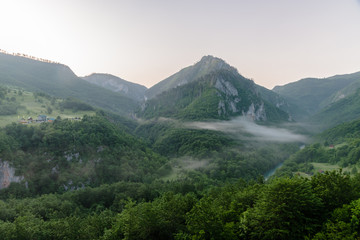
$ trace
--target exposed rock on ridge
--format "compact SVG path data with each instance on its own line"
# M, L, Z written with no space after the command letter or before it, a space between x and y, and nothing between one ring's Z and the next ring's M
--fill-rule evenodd
M88 76L81 78L84 80L88 82L102 87L111 90L111 91L120 93L124 95L137 101L142 101L144 98L145 92L147 89L146 87L139 84L132 83L115 76L109 74L105 74L95 73Z
M23 177L21 176L15 176L15 169L9 166L9 162L6 161L2 161L0 158L0 189L1 189L9 187L12 182L16 182L18 183L23 180Z

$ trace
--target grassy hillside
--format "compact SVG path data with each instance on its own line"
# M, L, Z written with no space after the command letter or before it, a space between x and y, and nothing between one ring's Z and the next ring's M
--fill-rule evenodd
M85 114L90 116L95 114L95 109L88 105L86 109L81 109L73 108L69 106L63 106L63 104L67 102L66 99L55 98L43 93L35 93L14 88L1 88L3 93L5 91L3 98L0 98L0 115L1 113L0 122L0 127L2 127L13 122L19 122L22 118L27 119L31 116L34 120L40 115L46 115L55 118L59 116L63 119L70 118L83 117ZM12 112L3 112L1 106L9 106L13 106Z
M127 114L133 110L137 105L135 101L128 98L120 94L89 83L79 78L72 72L70 68L64 65L60 64L37 61L23 57L0 53L0 85L11 86L34 92L43 92L49 95L62 98L73 97L95 106L119 113L123 114Z

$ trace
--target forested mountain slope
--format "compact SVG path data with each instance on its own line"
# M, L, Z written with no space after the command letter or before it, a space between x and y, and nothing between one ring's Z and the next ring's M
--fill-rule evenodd
M303 119L306 114L305 110L300 106L293 103L287 100L286 98L275 92L259 85L256 85L256 87L262 99L263 99L267 102L270 103L285 112L288 113L291 120L300 121Z
M355 92L357 86L359 86L360 78L360 72L350 74L338 75L331 77L322 79L314 78L308 78L300 80L296 82L290 83L283 86L278 86L274 87L273 91L274 91L282 96L288 101L300 107L306 111L307 116L311 115L317 112L328 105L341 99Z
M172 117L182 119L194 120L205 119L228 119L234 116L246 116L254 120L261 121L289 121L289 115L281 109L262 99L254 82L243 77L235 71L219 70L203 76L191 82L164 92L154 98L147 101L142 108L137 113L138 116L146 118L161 117Z
M360 89L357 89L356 92L331 104L320 111L309 119L310 122L314 124L319 126L319 129L325 129L329 127L333 127L341 123L352 121L360 118Z
M76 121L56 119L53 123L34 124L30 126L14 123L5 127L1 134L2 147L1 152L1 161L9 163L16 171L18 176L23 176L27 189L36 194L66 191L68 189L76 189L83 186L98 186L104 183L112 183L120 180L138 182L146 178L156 178L157 172L168 160L148 149L144 143L127 133L127 128L118 122L117 126L101 116L85 117L80 121Z
M278 176L293 176L297 174L309 177L319 172L323 172L327 170L341 169L348 174L354 175L358 175L358 169L360 166L360 136L359 132L360 126L360 120L359 119L352 121L343 123L328 129L314 136L311 144L309 144L286 160L281 168L277 173Z

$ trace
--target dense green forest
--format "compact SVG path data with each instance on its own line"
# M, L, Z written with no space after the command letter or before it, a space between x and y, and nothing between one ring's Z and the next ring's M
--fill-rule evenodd
M358 235L359 202L360 176L351 177L339 171L315 175L310 180L298 177L292 178L278 178L265 184L260 177L257 181L247 182L240 180L238 182L219 187L198 188L194 182L181 182L171 184L154 182L150 184L140 183L120 182L95 188L86 188L59 194L47 194L36 197L18 198L9 197L0 201L0 239L305 239L357 239Z
M183 129L177 122L169 121L136 123L125 118L99 111L96 116L86 116L80 121L63 120L58 117L55 122L29 126L12 123L0 131L0 152L2 161L9 161L16 170L16 174L24 176L27 182L12 183L9 187L0 190L0 239L306 239L354 239L358 237L359 218L360 176L357 172L347 172L340 170L312 173L312 178L298 176L293 172L303 170L309 174L311 162L330 162L345 166L358 164L356 134L351 134L359 125L358 121L341 125L318 136L319 143L309 145L292 155L298 148L298 144L251 144L232 139L223 134L208 130ZM192 156L192 162L206 163L204 167L179 171L181 159ZM284 165L276 174L283 177L273 177L265 182L262 174L287 158ZM329 149L329 145L343 145Z
M156 124L148 123L137 125L131 125L128 120L99 111L96 116L84 116L81 121L57 118L53 123L26 125L15 123L8 125L0 131L2 144L1 151L3 161L7 161L17 170L16 174L22 176L26 179L26 185L20 184L17 190L21 189L31 195L50 193L60 193L70 189L77 189L83 186L90 186L95 187L105 183L111 183L119 181L146 182L151 182L162 177L171 176L177 180L181 175L190 178L192 174L196 174L212 181L233 181L238 178L253 179L269 170L284 160L297 149L296 144L283 144L278 146L269 144L259 147L237 141L226 135L214 131L206 130L187 129L175 126L171 123ZM192 162L196 171L191 168L181 167ZM195 167L199 164L205 166Z
M138 123L117 115L98 111L96 116L85 116L79 121L58 118L52 123L25 125L14 123L2 128L0 132L0 146L1 162L7 161L16 170L15 175L22 176L24 180L11 183L9 187L0 190L0 232L2 239L120 239L180 239L201 234L191 227L197 224L191 224L191 216L201 202L213 195L215 191L236 191L240 192L253 186L264 185L262 175L287 158L298 148L297 144L265 144L261 146L237 140L219 132L207 130L186 129L182 125L172 121L156 122L155 120ZM63 102L77 105L78 102L69 99Z

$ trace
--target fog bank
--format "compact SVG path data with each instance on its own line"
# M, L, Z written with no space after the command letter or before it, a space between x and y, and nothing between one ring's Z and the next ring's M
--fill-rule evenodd
M259 125L252 121L248 120L244 117L239 117L229 121L202 122L195 122L187 123L186 126L191 128L213 130L222 132L233 135L238 138L243 139L247 139L259 141L282 142L305 142L307 139L305 135L297 134L287 129L278 127L271 127Z

